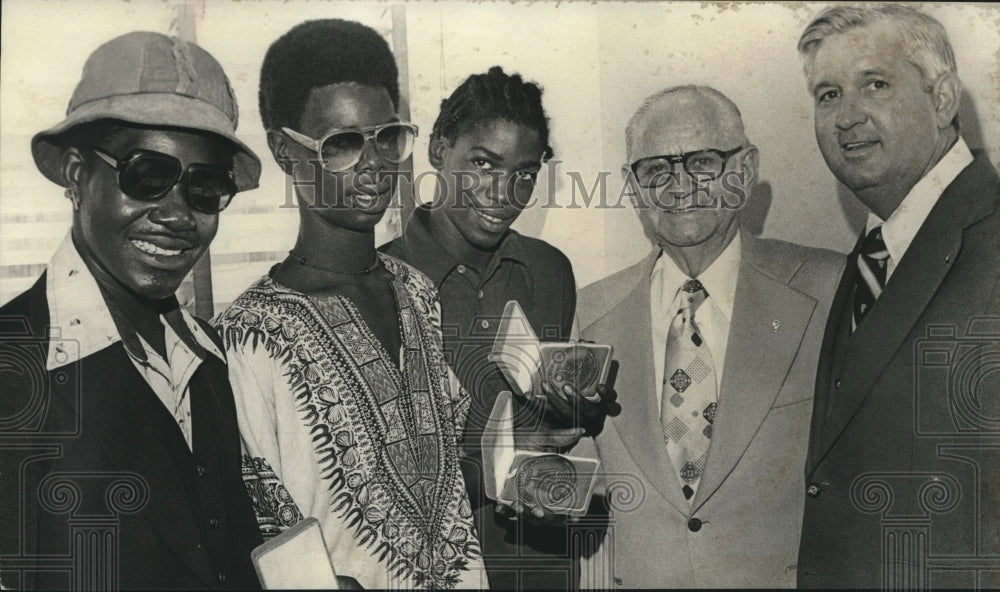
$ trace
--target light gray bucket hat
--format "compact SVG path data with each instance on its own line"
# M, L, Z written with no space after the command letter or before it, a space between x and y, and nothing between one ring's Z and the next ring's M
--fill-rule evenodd
M236 149L233 166L236 186L241 191L257 188L261 169L260 161L254 152L235 135L238 119L238 107L231 86L220 64L206 51L194 44L153 32L132 32L106 42L92 53L85 64L82 77L69 103L66 118L58 124L33 136L31 147L36 166L50 180L62 186L66 185L61 168L61 134L80 124L105 119L113 119L135 124L193 129L213 133L230 141Z

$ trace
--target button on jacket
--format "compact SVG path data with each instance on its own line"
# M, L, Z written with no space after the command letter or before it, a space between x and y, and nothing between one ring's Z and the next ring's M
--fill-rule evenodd
M0 506L10 510L0 537L0 555L49 555L53 562L19 580L10 571L1 575L5 586L65 589L82 580L97 588L150 589L260 588L249 555L262 540L242 481L236 413L225 361L211 353L189 374L185 391L190 399L190 447L175 417L138 370L118 335L88 334L76 340L48 330L54 319L68 328L72 320L59 315L45 295L51 268L27 291L0 308L0 339L6 348L15 347L22 373L5 372L0 385L0 417L13 417L8 409L36 409L0 430L0 444L17 440L21 446L0 446ZM193 319L194 326L216 351L221 349L209 324ZM99 299L91 303L89 321L108 312ZM115 545L73 545L80 540L115 541ZM46 369L48 351L59 360L57 367ZM41 405L33 408L27 398Z
M660 313L651 306L650 283L659 248L635 265L580 290L578 312L582 338L613 345L619 366L616 384L622 415L610 418L596 440L583 439L573 453L599 455L604 487L611 505L613 536L607 539L599 555L581 568L585 583L596 587L655 588L794 587L796 555L807 484L801 471L804 464L817 358L834 287L845 262L843 256L831 252L753 236L744 230L741 236L740 258L723 374L707 464L694 498L686 499L665 443L657 406L656 363L664 352L655 350L651 315Z

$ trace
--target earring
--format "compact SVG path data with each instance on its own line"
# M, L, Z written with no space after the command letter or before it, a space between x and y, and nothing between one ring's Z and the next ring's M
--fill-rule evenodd
M79 196L77 192L74 188L67 187L64 192L65 197L69 199L72 202L74 210L80 210L80 203Z

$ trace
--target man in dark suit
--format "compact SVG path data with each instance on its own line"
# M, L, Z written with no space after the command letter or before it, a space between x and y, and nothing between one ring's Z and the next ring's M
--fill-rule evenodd
M63 188L73 207L72 227L37 283L0 309L0 504L4 509L0 557L5 586L29 588L160 589L259 587L249 554L261 540L242 480L237 420L222 347L211 327L180 308L174 292L214 238L220 212L237 192L258 186L260 161L235 135L237 108L223 68L202 48L160 34L139 32L117 37L98 48L88 59L64 121L32 138L32 152L40 172Z
M806 475L806 500L797 581L803 587L1000 587L1000 498L997 493L1000 457L1000 377L998 373L1000 236L998 176L984 155L974 156L960 136L957 118L961 89L951 47L941 23L907 6L882 5L870 8L836 7L825 10L805 30L799 42L809 89L815 100L815 130L819 147L832 173L871 210L866 230L853 251L839 286L825 334L818 374Z

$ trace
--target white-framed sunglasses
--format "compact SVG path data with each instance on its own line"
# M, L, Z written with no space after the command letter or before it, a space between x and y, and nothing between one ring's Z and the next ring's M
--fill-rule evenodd
M399 163L409 157L412 152L415 137L418 135L418 125L406 122L390 122L384 124L362 128L337 128L326 133L319 140L286 127L281 128L283 132L296 142L315 151L322 167L329 172L339 172L352 168L361 160L365 146L370 138L379 154L392 163Z

